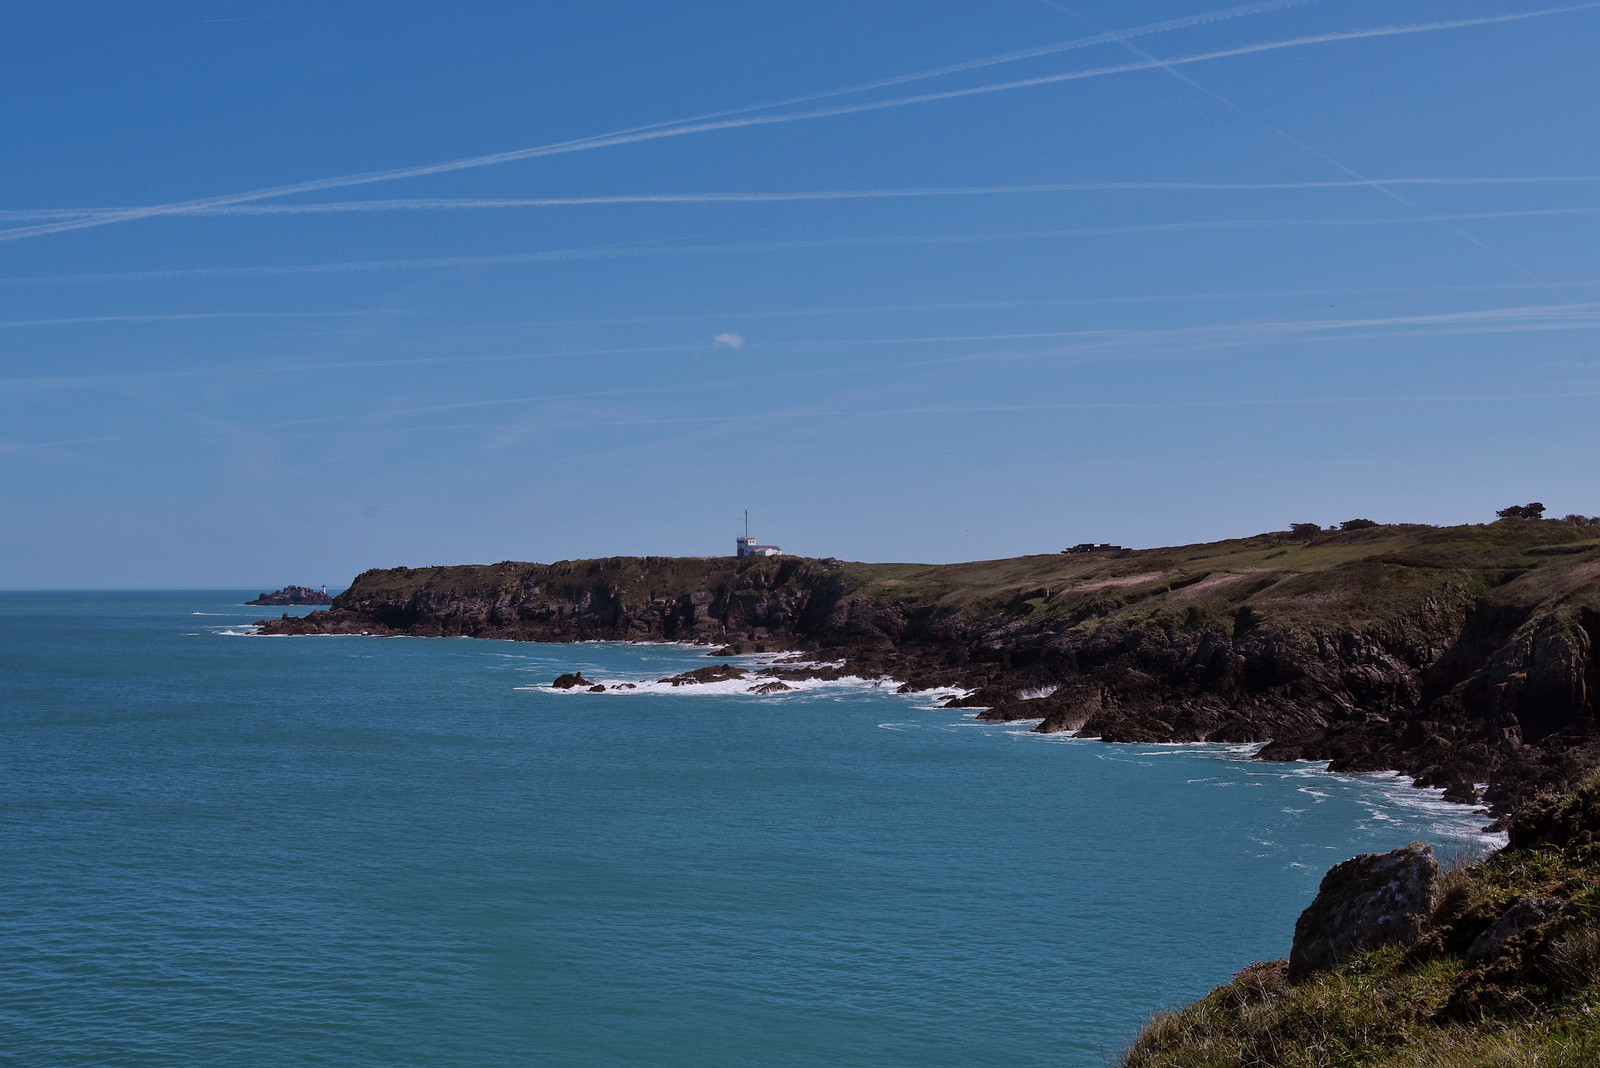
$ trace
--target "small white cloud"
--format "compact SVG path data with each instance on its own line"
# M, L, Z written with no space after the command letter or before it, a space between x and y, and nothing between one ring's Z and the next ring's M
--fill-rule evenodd
M713 339L717 348L725 345L731 348L736 349L740 348L745 342L744 336L733 333L726 332L718 335Z

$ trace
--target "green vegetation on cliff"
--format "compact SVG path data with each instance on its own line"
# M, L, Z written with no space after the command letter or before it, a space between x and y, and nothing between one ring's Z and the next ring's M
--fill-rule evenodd
M1516 819L1510 847L1484 861L1445 873L1417 940L1365 952L1301 983L1290 982L1285 961L1253 964L1188 1008L1156 1017L1126 1055L1127 1068L1590 1068L1600 1062L1600 780L1597 775L1563 798L1532 805ZM1542 904L1538 921L1487 953L1482 935L1522 901Z

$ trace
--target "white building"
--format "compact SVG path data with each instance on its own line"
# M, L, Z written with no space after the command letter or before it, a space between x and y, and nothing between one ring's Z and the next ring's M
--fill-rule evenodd
M757 544L754 538L750 536L749 531L748 510L745 514L745 535L736 539L736 556L740 558L752 556L761 556L768 557L782 555L782 550L778 546Z
M782 551L780 547L773 545L761 545L756 543L754 538L747 536L736 538L737 557L758 556L763 556L767 557L781 555Z

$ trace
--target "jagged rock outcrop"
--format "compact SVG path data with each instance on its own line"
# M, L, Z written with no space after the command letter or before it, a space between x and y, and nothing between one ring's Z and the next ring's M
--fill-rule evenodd
M1363 854L1334 866L1321 881L1318 896L1297 920L1287 974L1293 982L1328 969L1357 954L1388 945L1415 942L1432 909L1439 866L1428 844L1418 842L1384 854Z

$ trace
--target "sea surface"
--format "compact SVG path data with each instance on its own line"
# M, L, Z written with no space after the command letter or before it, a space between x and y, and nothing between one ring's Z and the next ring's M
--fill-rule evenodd
M1190 1001L1250 961L1287 955L1294 921L1333 862L1423 838L1451 856L1500 844L1477 833L1486 817L1388 776L1331 776L1321 765L1253 763L1236 747L1107 745L974 722L968 713L860 680L762 697L727 686L591 694L551 692L550 680L571 669L603 682L644 682L709 663L701 648L600 643L561 646L460 639L252 636L248 592L0 593L0 1062L24 1065L227 1065L1096 1066L1113 1062L1151 1011Z

